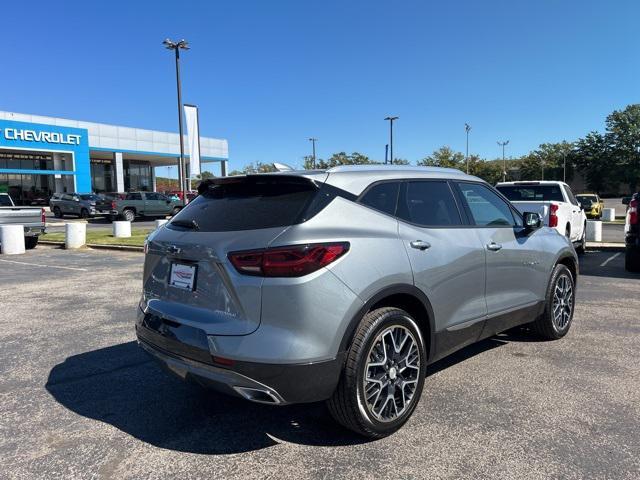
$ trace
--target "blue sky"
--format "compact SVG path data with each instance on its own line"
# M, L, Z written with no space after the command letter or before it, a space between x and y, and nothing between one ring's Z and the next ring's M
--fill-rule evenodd
M92 2L12 2L3 6L3 55L0 79L0 109L177 132L174 66L172 56L160 44L165 37L186 38L193 48L183 55L183 101L200 106L201 135L228 138L232 170L252 161L298 163L312 150L308 137L318 137L318 156L325 158L335 151L358 151L382 160L389 127L382 119L391 113L400 117L394 128L394 155L415 162L443 144L464 152L464 122L471 123L470 151L492 159L500 154L496 140L510 139L507 155L520 155L547 141L571 140L602 126L608 112L640 101L640 75L637 21L640 16L640 2L632 1L396 1L237 1L212 2L114 1Z

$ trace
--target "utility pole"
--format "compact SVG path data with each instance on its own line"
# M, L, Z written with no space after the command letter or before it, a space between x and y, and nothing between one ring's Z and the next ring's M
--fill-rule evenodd
M390 159L389 164L393 164L394 157L393 154L393 122L399 118L398 116L389 116L384 119L385 120L389 121L390 127L390 143L389 141L390 149Z
M174 50L175 54L177 93L178 109L179 131L180 156L179 163L179 176L180 189L182 193L182 199L185 204L187 203L186 188L188 180L186 173L186 168L184 152L182 113L181 86L179 62L180 53L179 53L180 49L184 50L188 50L189 48L188 42L183 39L177 42L175 42L167 38L163 43L168 50Z
M509 144L509 140L507 140L502 142L498 141L497 144L502 147L503 170L503 182L506 182L506 177L507 173L506 169L505 148L505 146Z
M387 164L388 162L389 144L386 144L385 147L385 157L384 164Z
M471 131L471 127L469 124L465 123L466 141L466 173L469 174L469 132Z
M566 183L566 151L563 150L563 182Z
M316 148L315 143L317 140L317 138L312 137L308 139L312 142L312 168L315 169L316 167Z

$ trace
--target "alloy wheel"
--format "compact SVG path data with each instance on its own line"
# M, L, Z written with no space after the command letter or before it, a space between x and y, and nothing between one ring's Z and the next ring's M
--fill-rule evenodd
M556 328L561 331L566 328L571 318L573 307L573 287L571 279L566 275L561 275L558 278L555 286L552 305L553 313L553 321Z
M406 327L395 325L385 329L378 335L370 348L364 374L363 387L367 410L380 422L390 422L396 420L409 408L416 392L420 371L421 356L417 341L411 332Z

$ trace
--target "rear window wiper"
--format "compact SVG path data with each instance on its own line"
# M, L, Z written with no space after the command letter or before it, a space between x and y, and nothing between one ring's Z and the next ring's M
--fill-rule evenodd
M173 225L183 227L197 231L201 229L200 228L198 224L195 220L181 220L177 219L179 220L174 220L170 222Z

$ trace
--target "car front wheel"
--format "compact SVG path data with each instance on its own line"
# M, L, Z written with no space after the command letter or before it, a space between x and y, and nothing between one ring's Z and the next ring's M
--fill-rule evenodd
M369 312L362 319L355 334L337 389L327 403L329 410L338 423L362 435L373 438L380 438L391 434L399 429L409 418L415 409L421 395L426 371L426 352L421 332L414 319L406 312L399 309L386 307Z

